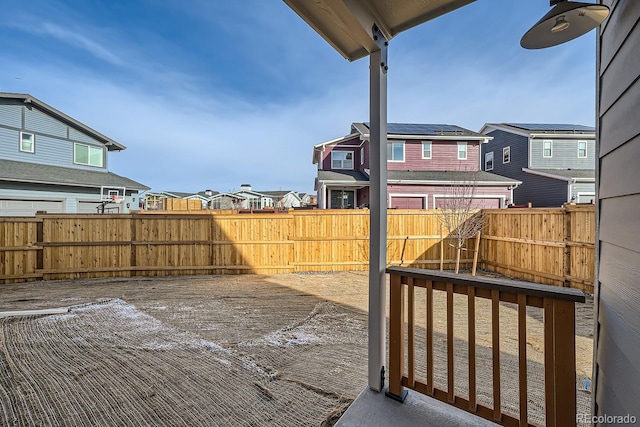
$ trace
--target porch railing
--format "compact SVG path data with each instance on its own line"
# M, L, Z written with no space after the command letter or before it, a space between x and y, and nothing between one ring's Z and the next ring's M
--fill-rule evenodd
M440 271L398 267L391 267L386 270L390 277L389 372L389 387L387 396L403 401L406 387L505 426L521 426L536 425L528 421L527 364L527 329L526 324L527 306L543 308L544 390L545 421L547 426L576 426L575 302L585 302L584 294L580 290L486 277L461 275ZM517 340L519 417L505 412L501 409L500 338L500 302L517 304ZM489 407L478 403L476 364L476 297L491 300L491 337L493 406ZM468 353L468 399L455 394L454 379L454 294L467 295ZM447 390L439 389L434 383L434 291L446 293L446 334ZM426 372L419 373L424 382L416 380L415 288L425 288L425 316Z

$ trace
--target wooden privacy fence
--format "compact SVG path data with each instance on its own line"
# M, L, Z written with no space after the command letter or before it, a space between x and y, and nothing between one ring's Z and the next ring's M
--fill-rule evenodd
M563 208L551 208L484 210L487 225L483 231L480 250L482 268L528 281L577 288L592 293L595 270L595 205L567 205Z
M285 213L249 214L210 213L205 210L201 213L181 214L152 214L136 213L124 215L66 214L41 215L34 218L0 218L0 283L29 280L170 275L255 273L266 274L303 272L367 270L369 260L369 210L304 210ZM528 279L561 285L568 283L588 286L593 280L593 235L589 227L593 222L593 214L581 208L574 210L487 210L488 226L480 248L480 256L485 268ZM441 238L441 229L436 210L388 210L388 244L387 257L389 265L439 269L441 258L446 270L454 267L455 249ZM473 253L469 251L462 261L469 268ZM534 261L525 257L540 257ZM566 214L574 215L567 221ZM571 230L565 232L568 223Z

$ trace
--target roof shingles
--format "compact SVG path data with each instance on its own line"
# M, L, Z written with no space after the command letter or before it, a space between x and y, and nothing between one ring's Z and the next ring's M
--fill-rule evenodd
M64 185L78 187L82 187L99 188L103 186L125 187L131 189L143 191L149 189L149 187L125 177L120 176L111 172L93 171L41 164L31 163L0 159L0 181L26 182L43 184Z

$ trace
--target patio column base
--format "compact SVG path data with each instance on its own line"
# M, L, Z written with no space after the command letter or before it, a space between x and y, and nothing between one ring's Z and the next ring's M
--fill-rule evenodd
M385 393L385 396L401 403L404 403L408 395L408 390L405 389L400 395L397 395L388 391L388 389Z

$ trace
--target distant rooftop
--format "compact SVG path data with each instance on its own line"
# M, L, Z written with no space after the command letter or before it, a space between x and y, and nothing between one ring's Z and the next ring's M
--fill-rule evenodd
M387 133L397 135L417 135L440 136L449 135L472 136L485 136L475 132L456 125L442 124L422 124L400 123L387 123ZM369 129L369 122L365 122L364 125Z
M550 124L528 123L505 123L505 125L521 129L526 131L549 132L595 132L595 127L573 124Z

